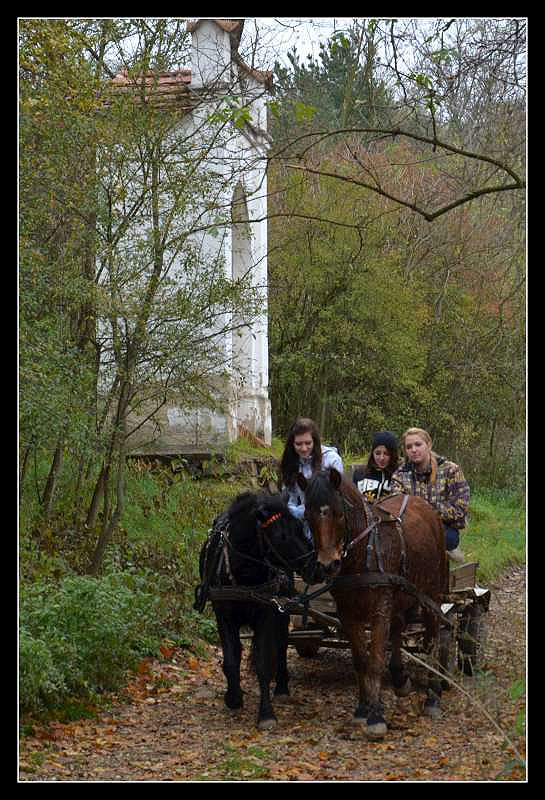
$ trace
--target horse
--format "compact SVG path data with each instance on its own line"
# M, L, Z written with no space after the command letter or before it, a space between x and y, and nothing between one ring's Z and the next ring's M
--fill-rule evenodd
M275 678L274 697L289 696L287 657L289 616L276 598L294 595L293 574L295 570L304 577L313 570L314 547L305 534L303 524L289 512L286 501L279 495L245 492L236 497L228 509L215 520L211 532L200 553L199 568L202 583L196 590L195 609L202 611L209 596L216 619L223 653L223 670L227 683L224 701L229 710L243 708L243 694L240 683L241 648L240 633L241 626L249 626L253 631L252 662L259 683L260 695L257 726L260 730L274 728L276 721L270 694L271 681Z
M366 726L366 735L372 739L382 739L388 732L379 691L386 666L386 647L391 638L391 657L389 665L394 691L402 697L411 691L410 679L406 673L401 654L402 634L407 622L407 614L420 606L426 631L425 646L434 657L439 648L440 602L448 587L448 566L446 557L444 528L436 511L422 498L399 494L388 496L373 504L368 503L353 484L334 469L315 473L308 481L300 476L300 484L305 493L306 517L313 535L317 559L313 580L318 582L331 581L330 591L336 602L339 619L350 644L358 683L359 699L353 722ZM441 680L432 676L428 682L424 713L432 717L440 716Z

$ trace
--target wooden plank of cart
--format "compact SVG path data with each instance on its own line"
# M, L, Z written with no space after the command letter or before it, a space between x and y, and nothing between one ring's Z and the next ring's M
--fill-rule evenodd
M479 586L477 582L478 562L472 562L449 569L449 592L443 599L441 610L451 621L452 627L442 626L440 632L440 664L447 672L453 673L456 667L470 676L483 665L487 628L487 615L490 599L490 590ZM343 632L334 600L328 591L310 601L306 617L299 613L292 614L290 622L289 642L301 657L311 657L316 655L321 647L340 648L349 648L350 644ZM408 625L404 634L404 647L408 652L421 653L424 634L424 626L417 613ZM306 585L301 578L295 577L295 588L300 595L306 591L309 595L322 588L325 584Z

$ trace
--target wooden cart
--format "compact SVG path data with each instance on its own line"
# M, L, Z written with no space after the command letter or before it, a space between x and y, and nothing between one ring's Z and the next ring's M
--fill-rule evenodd
M474 562L449 569L449 593L444 598L440 609L451 622L451 626L442 625L440 631L440 666L451 674L457 668L470 676L483 665L487 628L487 615L490 599L490 590L478 586L476 579L478 563ZM289 643L301 657L311 657L317 654L321 647L349 648L350 644L343 633L341 623L337 616L335 601L328 591L310 601L307 615L297 613L292 615L290 623ZM404 649L415 654L423 652L424 625L417 615L409 624L404 634ZM325 585L318 584L308 587L301 578L296 578L295 587L299 594L311 594Z

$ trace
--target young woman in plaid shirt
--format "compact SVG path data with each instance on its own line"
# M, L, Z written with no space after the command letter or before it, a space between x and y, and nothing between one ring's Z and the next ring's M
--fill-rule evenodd
M460 530L465 527L469 507L470 489L461 469L458 465L432 452L432 439L425 430L418 428L409 428L402 437L406 459L391 478L401 484L403 491L409 494L424 497L438 512L446 529L446 547L448 556L454 561L463 562L464 556L459 547Z

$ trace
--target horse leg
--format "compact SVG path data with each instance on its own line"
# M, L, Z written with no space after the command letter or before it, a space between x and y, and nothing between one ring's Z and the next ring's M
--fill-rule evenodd
M289 615L280 613L276 615L276 640L278 643L277 668L276 673L275 697L284 696L289 696L289 678L287 662L288 639L289 627Z
M277 670L277 657L275 635L275 621L271 614L268 621L256 626L254 633L254 663L260 691L260 700L258 713L257 726L259 730L266 730L275 727L277 720L272 705L270 694L270 687Z
M223 671L227 681L227 691L224 696L225 703L229 709L238 709L243 707L243 695L240 683L240 670L242 650L239 633L239 626L226 614L216 613L218 628L223 654Z
M367 705L367 722L366 733L369 738L380 739L384 737L387 731L387 726L383 716L384 709L380 697L382 679L386 663L386 650L389 638L392 603L392 590L382 590L375 604L371 627L371 637L367 667L363 680Z
M423 714L434 719L440 718L441 714L440 703L442 691L441 678L430 671L428 681L427 695L423 710ZM429 648L431 662L437 664L439 659L439 636L440 626L438 618L430 612L426 612L423 616L426 629L425 642Z
M395 693L398 697L406 697L411 691L411 681L406 672L401 653L402 639L402 635L404 627L404 620L400 615L392 619L390 640L392 652L389 668Z
M341 619L344 633L350 641L353 663L358 683L359 697L359 701L353 717L353 722L359 724L367 725L368 707L365 682L364 680L367 669L367 646L364 626L360 623L350 624Z

